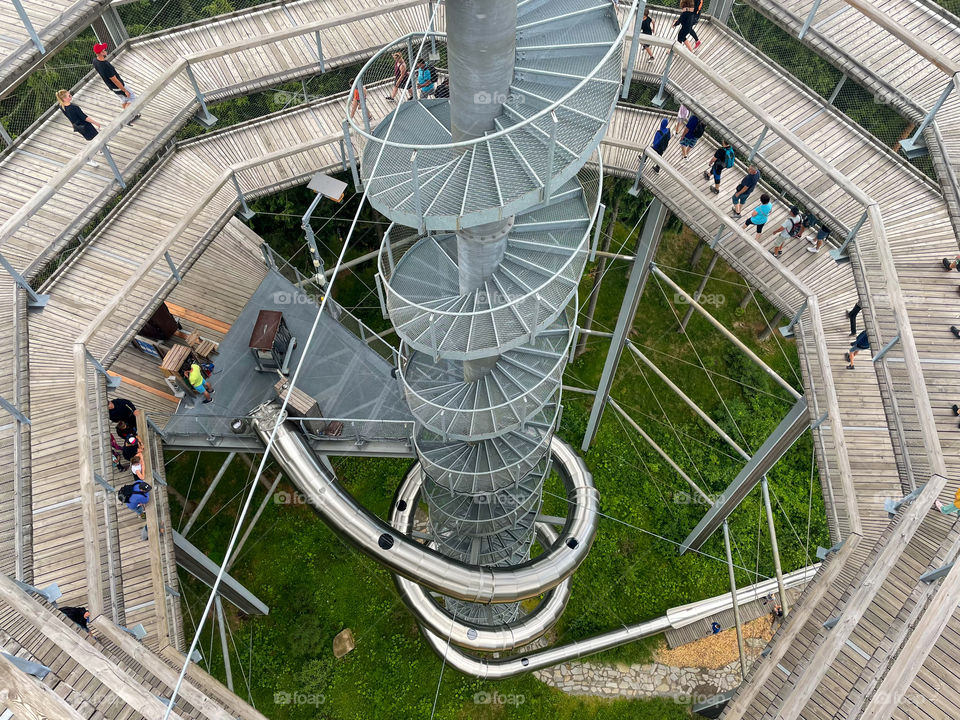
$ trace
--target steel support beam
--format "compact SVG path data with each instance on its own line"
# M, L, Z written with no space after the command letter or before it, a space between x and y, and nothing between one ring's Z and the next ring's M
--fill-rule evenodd
M227 630L221 597L218 593L215 597L215 604L217 620L219 625L219 629L226 680L227 688L232 692L234 688L232 673L232 669L227 636Z
M795 404L759 449L720 496L701 521L682 543L679 552L683 554L689 550L697 550L727 518L809 426L806 397L801 397Z
M706 13L712 16L721 24L727 24L732 13L734 0L714 0L709 6Z
M207 107L204 95L200 89L191 66L188 62L186 65L186 72L200 107L200 111L196 117L197 121L205 127L209 128L216 124L217 118L210 113Z
M621 99L628 99L637 56L640 43L643 15L646 3L638 3L637 13L634 17L634 30L631 43L621 95Z
M818 10L822 0L815 0L808 15L798 35L798 39L802 40L812 25L815 15Z
M230 452L227 456L193 512L180 532L185 536L188 534L212 495L226 471L236 455L236 452Z
M771 503L767 477L765 475L761 481L761 487L766 516L771 542L775 573L780 599L780 603L785 616L788 612L789 608L784 583L778 543Z
M737 589L733 562L729 529L728 524L725 519L723 525L723 529L725 552L732 598L732 607L734 615L742 679L746 677L747 670L745 648L738 600L737 599Z
M104 377L107 389L116 389L121 384L122 380L119 376L114 375L110 375L100 362L86 349L84 349L86 356L94 367L97 373Z
M584 451L588 450L594 438L613 383L615 373L621 357L627 334L632 324L649 272L652 260L659 244L663 226L667 216L667 209L660 200L654 199L648 208L647 215L635 253L635 258L622 304L591 411L581 448Z
M954 87L954 78L950 77L944 89L936 102L924 118L912 137L901 141L900 146L907 158L912 159L926 154L927 150L922 134L933 120L936 114L942 106L950 94Z
M660 81L657 94L651 99L651 104L661 109L665 105L667 97L665 91L665 86L668 80L670 70L674 57L674 46L671 46Z
M173 535L177 564L202 582L212 587L214 581L219 571L219 566L211 560L179 533L174 530ZM219 594L229 601L246 614L265 615L269 613L269 608L251 592L229 575L225 574L219 588Z
M248 206L235 172L231 174L231 179L241 206L241 210L237 213L245 220L249 220L256 215Z
M43 295L36 293L25 278L18 272L15 269L4 256L0 252L0 266L9 274L16 284L28 294L27 307L30 309L42 309L47 303L49 299L49 295Z
M22 4L21 0L12 0L14 6L19 16L24 28L27 32L36 49L42 54L46 54L46 50L33 25Z
M247 527L237 543L232 556L227 564L227 570L229 571L240 555L240 552L256 524L269 503L274 499L274 494L282 477L282 473L278 473L275 479L254 515L249 522ZM320 457L327 457L321 455Z

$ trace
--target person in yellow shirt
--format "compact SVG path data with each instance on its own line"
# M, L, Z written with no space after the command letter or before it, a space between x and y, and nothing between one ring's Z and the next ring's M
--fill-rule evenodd
M955 514L960 515L960 488L956 492L953 502L954 503L948 504L937 502L936 505L942 514Z
M215 390L207 385L199 364L192 362L190 371L188 375L188 381L193 388L199 393L203 394L204 398L203 403L207 403L212 402L212 394Z

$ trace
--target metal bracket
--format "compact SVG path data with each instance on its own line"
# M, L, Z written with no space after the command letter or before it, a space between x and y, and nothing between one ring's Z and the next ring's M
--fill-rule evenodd
M794 328L797 322L799 322L801 316L807 307L807 301L805 300L800 308L794 315L786 326L779 328L779 330L786 339L794 336Z
M896 501L890 498L885 499L884 506L890 518L893 518L898 510L903 506L909 504L918 497L924 486L918 486L918 487L905 496L901 500Z
M109 389L115 389L120 386L122 379L118 376L109 374L99 361L92 355L88 349L84 348L84 351L87 357L93 365L96 371L105 378L106 387Z

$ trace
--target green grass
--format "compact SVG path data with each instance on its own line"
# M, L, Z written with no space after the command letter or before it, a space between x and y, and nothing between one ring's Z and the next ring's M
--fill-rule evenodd
M304 505L270 503L232 572L272 608L269 617L249 619L230 612L235 644L234 675L239 694L247 692L239 667L250 673L253 701L272 718L429 718L442 671L435 718L684 718L690 710L669 700L613 701L569 697L529 676L498 682L482 682L445 668L420 637L416 624L397 597L388 573L339 539ZM669 608L729 590L721 540L711 537L700 554L677 557L676 546L701 517L707 506L690 502L691 489L609 408L586 459L599 490L604 517L588 558L574 576L571 602L549 639L559 644L658 616ZM786 394L699 316L692 317L686 335L677 332L671 292L650 278L631 333L632 340L748 451L755 450L793 404ZM719 493L744 463L703 422L630 354L624 353L612 395L707 493ZM763 343L756 339L776 311L761 298L737 308L747 287L722 260L705 290L713 313L777 371L798 386L796 348L778 334ZM785 571L804 566L812 460L810 437L805 435L769 474ZM343 484L366 506L385 518L395 490L410 464L407 460L339 458L333 461ZM743 585L774 572L758 491L753 491L731 519L738 583ZM233 526L241 494L251 474L246 464L236 460L189 539L219 562ZM708 249L691 273L687 265L697 239L673 222L667 226L656 262L685 289L694 290L711 255ZM167 473L172 486L195 501L222 462L222 455L201 455L191 490L197 456L189 452L172 461ZM627 263L609 263L593 328L601 330L613 327L626 284ZM568 368L567 384L595 388L608 346L605 339L590 339L587 352ZM588 396L566 393L560 435L579 447L590 408ZM646 201L623 198L611 248L632 254L638 235L631 232ZM636 663L650 660L653 639L602 653L594 661ZM827 543L822 499L814 476L810 514L811 547ZM332 638L346 626L353 630L358 647L341 661L332 658ZM205 597L204 588L191 578L181 576L186 604L197 617ZM560 481L550 478L545 488L544 513L562 512ZM273 694L285 692L316 696L319 705L276 705ZM521 705L476 704L475 692L524 697ZM201 642L216 674L222 676L222 661L207 629ZM360 283L340 286L338 298L348 307L366 292ZM623 193L623 183L607 181L608 193ZM702 370L689 342L693 343L712 376ZM585 298L592 281L588 270L580 295ZM294 490L284 482L280 489L289 496Z

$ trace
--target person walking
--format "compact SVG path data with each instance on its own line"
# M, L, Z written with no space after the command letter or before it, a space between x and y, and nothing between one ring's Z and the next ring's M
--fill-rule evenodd
M759 236L773 209L770 196L766 194L762 194L760 198L760 205L755 207L751 215L744 224L744 228L748 229L751 225L756 227L756 234Z
M655 24L650 14L650 9L645 7L641 24L641 34L650 36L654 34L655 28ZM652 62L654 59L654 55L649 44L643 44L642 47L649 57L647 61Z
M675 27L679 26L677 41L684 44L688 50L693 51L697 49L701 43L696 32L693 28L695 14L694 9L693 0L684 0L681 4L681 11L680 15L673 25ZM696 44L691 45L689 38L691 35Z
M395 80L394 85L391 91L386 97L386 99L396 102L396 97L398 93L404 89L407 84L409 77L409 71L401 53L399 52L393 52L394 66L394 74ZM412 88L406 86L406 90L409 99L413 99L413 93Z
M60 612L87 632L88 636L92 634L88 626L88 624L91 619L91 614L86 607L78 606L63 606L57 608Z
M780 243L770 251L776 257L781 257L786 240L793 238L799 237L803 231L802 220L798 206L792 206L790 210L790 216L778 230Z
M114 423L123 422L129 427L136 428L136 419L135 415L136 407L132 402L127 399L121 398L115 398L107 402L110 421Z
M137 97L125 83L113 65L107 59L107 43L98 43L93 46L95 56L93 67L103 80L108 88L118 97L121 103L121 109L125 110ZM130 125L140 118L141 114L137 113L126 125Z
M145 515L145 507L149 502L150 499L149 494L152 489L150 485L138 479L131 483L120 488L117 492L118 500L129 509L142 517Z
M854 358L859 352L870 348L870 345L866 330L863 330L857 337L850 350L845 353L844 358L848 363L846 369L854 370Z
M741 216L741 211L743 206L756 186L760 178L760 174L757 166L750 166L747 173L740 182L732 198L733 206L733 215L737 217Z
M674 123L673 130L673 134L679 134L689 118L691 113L690 109L683 104L680 104Z
M960 273L960 255L957 255L952 261L947 258L942 258L941 262L943 267L944 271L956 270Z
M704 0L694 0L694 14L693 25L695 25L699 22L703 7L704 3Z
M417 87L420 93L420 99L428 97L433 91L435 86L435 80L433 76L433 70L426 66L424 59L420 59L417 63Z
M655 134L652 145L652 149L662 156L668 148L671 136L668 120L664 118L661 121L660 127ZM659 173L660 169L659 165L655 165L654 172Z
M811 246L806 248L808 252L817 253L831 233L830 229L823 225L814 214L809 212L804 216L803 223L804 231L808 228L816 231L808 235L804 235L805 239Z
M56 98L60 108L63 113L71 123L74 132L80 133L85 140L92 141L98 134L98 130L101 126L99 122L88 116L79 106L72 103L73 98L71 93L65 89L56 91ZM100 165L92 159L88 159L86 164L94 168Z
M850 336L854 336L858 333L856 329L857 323L857 317L862 308L858 301L851 310L846 313L847 316L850 322Z
M960 488L956 492L953 502L950 504L945 504L938 501L935 504L937 508L941 513L949 515L950 514L955 514L960 515ZM956 409L958 406L954 405L955 411L955 415L957 414Z
M691 114L684 128L683 134L680 141L681 147L681 155L683 159L687 159L690 150L695 146L697 141L703 134L705 129L699 118L695 114Z
M709 171L704 171L703 176L705 180L709 180L712 176L714 183L710 190L715 194L719 194L720 190L721 174L724 169L733 166L734 162L734 153L733 149L728 141L723 140L721 146L717 148L713 156Z

